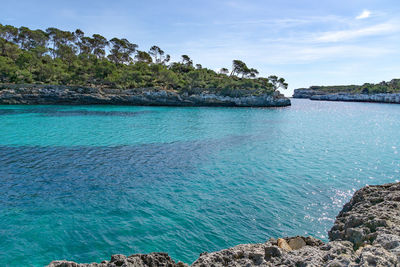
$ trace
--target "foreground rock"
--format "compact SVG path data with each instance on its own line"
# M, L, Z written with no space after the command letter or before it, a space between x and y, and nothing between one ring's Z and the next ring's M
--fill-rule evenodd
M400 259L400 183L377 186L372 186L366 187L356 192L350 202L345 205L337 217L334 225L329 232L329 236L330 240L346 240L352 242L355 249L365 246L379 247L388 251Z
M216 252L202 254L191 266L195 267L250 266L328 266L332 267L345 266L400 266L400 183L377 186L368 186L356 192L350 202L345 205L337 217L333 227L329 232L330 242L326 243L312 237L305 237L301 236L276 239L271 239L265 243L255 244L244 244ZM111 261L98 264L80 264L64 261L55 261L50 263L49 267L61 267L130 266L134 267L161 266L188 266L182 263L175 263L166 253L153 253L145 255L134 255L127 257L120 255L112 256Z
M167 91L154 88L121 90L117 89L91 88L82 87L47 85L26 85L0 84L0 104L72 104L76 105L97 104L130 105L172 106L226 106L249 107L279 107L291 105L290 100L282 95L277 91L272 95L253 95L238 97L225 96L208 93L193 94L191 95L184 93L180 94L174 91Z
M152 253L148 254L138 254L132 255L128 257L124 255L112 255L110 261L104 261L100 263L82 264L75 263L70 261L54 261L49 264L48 267L110 267L121 266L144 267L157 267L155 266L164 267L187 267L187 265L181 262L177 263L169 257L167 253Z

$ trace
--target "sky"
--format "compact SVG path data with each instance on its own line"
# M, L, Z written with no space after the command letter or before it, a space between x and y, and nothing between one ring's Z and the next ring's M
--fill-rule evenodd
M58 0L1 0L0 23L18 26L26 26L32 29L45 29L49 27L55 27L65 30L81 29L88 35L98 33L110 39L114 37L125 38L139 45L140 50L147 50L153 45L158 45L176 61L184 54L190 55L194 62L215 70L225 67L230 68L233 59L240 59L250 67L258 69L261 76L277 75L286 79L290 87L282 93L289 95L293 94L293 89L318 85L362 84L366 82L378 82L400 77L400 0L279 0L274 1L266 0L170 0L130 0L70 0L66 1Z

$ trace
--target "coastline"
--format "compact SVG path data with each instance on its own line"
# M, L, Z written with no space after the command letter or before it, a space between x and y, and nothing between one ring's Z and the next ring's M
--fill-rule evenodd
M293 98L306 99L324 101L332 101L355 102L364 102L381 103L400 104L400 93L390 93L368 94L363 94L341 93L325 93L317 90L309 89L295 89L294 91Z
M345 205L337 216L334 225L328 233L330 241L326 243L315 238L301 236L271 239L264 243L256 244L244 244L216 252L209 253L205 252L190 266L194 267L215 266L330 266L398 266L400 259L400 183L392 183L383 185L367 186L355 192L350 201ZM63 260L51 262L47 267L96 267L129 266L141 267L160 266L182 267L190 265L181 262L177 263L169 257L167 253L152 253L148 254L137 254L127 257L123 255L112 255L110 261L104 261L100 263L82 264Z
M76 105L127 105L150 106L168 106L191 107L205 106L238 107L283 107L291 105L290 99L285 97L277 91L271 95L266 94L260 95L248 95L235 97L219 95L204 92L197 94L179 93L175 91L168 91L155 88L145 88L121 90L117 89L92 88L76 86L44 85L36 85L30 84L26 85L10 84L0 84L0 104L24 104L28 105L35 104L44 105L53 104Z

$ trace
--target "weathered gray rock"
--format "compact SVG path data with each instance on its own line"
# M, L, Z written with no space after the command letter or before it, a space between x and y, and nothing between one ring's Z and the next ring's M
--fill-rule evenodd
M335 263L349 263L355 259L351 242L331 242L328 244L323 244L323 242L315 242L305 246L297 250L288 250L278 247L277 242L273 241L269 241L263 244L255 244L239 245L235 247L220 251L211 253L204 253L191 265L194 267L199 267L214 266L218 267L227 266L326 266ZM347 266L342 264L337 266Z
M396 93L366 94L355 94L343 93L340 93L336 94L324 94L326 95L318 94L310 96L310 100L315 100L336 101L359 102L372 102L385 103L400 104L400 93Z
M271 239L265 243L255 244L244 244L212 253L202 253L198 259L190 266L195 267L205 267L212 266L217 267L230 266L234 267L245 266L291 266L296 267L300 266L315 267L324 266L335 267L348 266L352 267L387 266L400 266L400 183L377 186L368 186L356 192L353 197L343 208L337 217L333 227L329 232L330 242L326 243L315 238L299 236L282 238L277 240ZM51 262L50 267L79 267L144 266L188 266L182 263L175 263L166 253L152 253L147 255L134 255L127 257L120 255L114 255L109 262L105 262L98 264L80 264L64 261Z
M294 91L293 98L306 98L311 100L328 101L336 101L359 102L368 102L385 103L400 104L400 93L391 93L369 94L356 94L339 92L337 93L328 93L323 91L311 89L307 89L301 88L303 89L295 89Z
M289 242L289 245L293 251L294 250L300 249L305 246L306 246L306 243L302 237L294 237L296 238L292 238Z
M294 91L293 98L306 98L308 99L315 95L321 94L322 92L317 90L301 88L302 89L295 89Z
M125 90L97 88L91 88L71 86L47 85L26 85L0 84L0 104L77 104L81 105L90 104L136 105L167 106L226 106L249 107L277 107L288 106L291 104L289 99L277 92L272 95L253 95L237 97L224 96L208 93L194 94L190 95L186 93L181 94L174 91L167 91L154 88L129 89Z
M379 246L400 258L400 182L394 184L390 184L378 186L368 186L356 192L351 200L343 208L337 217L334 225L329 232L329 236L331 240L347 240L352 242L355 248L366 245Z
M48 267L114 267L118 266L127 267L187 267L187 265L181 262L177 263L169 257L167 253L152 253L148 254L138 254L132 255L128 257L124 255L112 255L110 261L104 261L100 263L80 264L74 262L68 261L54 261L49 264Z

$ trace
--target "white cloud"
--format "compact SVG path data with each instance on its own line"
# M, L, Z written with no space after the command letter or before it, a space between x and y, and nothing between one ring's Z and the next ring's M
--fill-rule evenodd
M361 14L356 17L356 19L365 19L369 17L370 17L371 13L369 10L364 10Z

